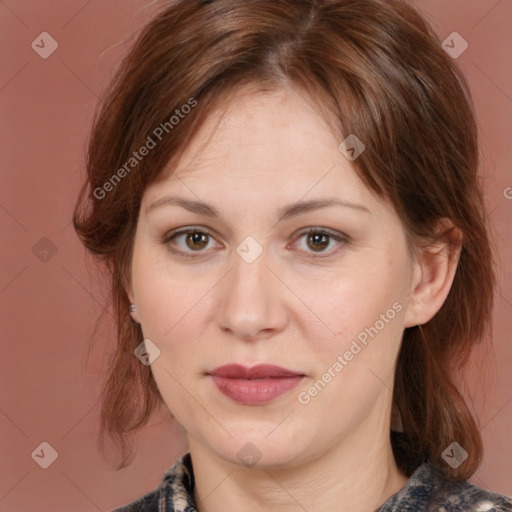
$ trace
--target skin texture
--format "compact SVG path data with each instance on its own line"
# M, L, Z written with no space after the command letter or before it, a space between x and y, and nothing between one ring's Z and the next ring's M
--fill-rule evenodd
M137 310L131 315L161 352L151 368L165 403L187 434L196 480L195 495L199 511L242 510L335 510L372 511L405 485L407 478L397 470L389 439L393 374L404 328L427 322L439 310L450 289L457 263L440 244L434 251L413 257L408 249L404 229L392 206L372 193L357 176L351 164L338 149L340 141L305 96L289 88L264 94L248 88L233 96L223 114L210 118L179 162L174 173L147 187L143 198L135 238L129 295ZM306 374L299 387L262 406L239 405L219 392L206 372L229 362L250 366L267 362ZM350 347L353 340L398 302L400 311L306 404L298 402L298 394L309 389ZM278 211L288 204L327 197L348 201L364 208L333 206L312 210L279 222ZM221 218L213 218L170 204L149 207L168 195L207 203L218 210ZM249 264L235 250L248 236L255 238L263 253ZM161 242L174 229L187 227L212 234L196 242L183 235ZM256 447L257 463L247 467L236 454L249 442ZM301 231L312 226L344 239L327 238L320 243ZM170 251L180 250L191 258Z

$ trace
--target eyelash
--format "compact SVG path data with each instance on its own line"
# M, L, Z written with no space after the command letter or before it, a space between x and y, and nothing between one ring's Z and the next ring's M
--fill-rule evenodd
M200 257L203 250L193 251L185 251L171 247L170 241L182 235L187 235L193 233L197 233L206 235L209 237L214 238L212 233L207 229L200 227L188 227L179 230L168 232L159 242L166 245L171 252L185 258L195 258ZM312 234L327 235L331 239L341 244L346 245L349 241L349 237L344 234L340 234L336 235L329 231L315 227L310 227L300 232L296 240L298 240L304 236ZM317 255L325 252L323 251L317 253L311 252L312 256L308 256L308 258L317 259L324 258L332 256L332 250L325 255L321 256ZM199 254L190 254L191 252Z

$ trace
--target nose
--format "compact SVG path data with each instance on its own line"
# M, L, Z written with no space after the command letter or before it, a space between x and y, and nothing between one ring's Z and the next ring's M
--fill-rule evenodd
M217 291L219 295L218 300L219 306L217 320L220 328L238 338L247 341L253 340L274 335L285 328L288 317L285 300L283 285L272 272L277 273L275 269L270 270L265 252L250 264L234 252L233 256L233 267L224 280L222 286Z

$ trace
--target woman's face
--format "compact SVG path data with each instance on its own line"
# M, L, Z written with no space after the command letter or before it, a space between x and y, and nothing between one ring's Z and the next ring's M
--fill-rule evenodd
M407 308L418 272L407 248L404 230L392 207L372 193L358 178L350 162L338 148L340 142L308 102L289 88L275 93L241 92L233 98L224 117L209 120L180 161L175 173L145 189L135 237L130 295L137 308L134 318L141 323L143 334L161 351L151 367L163 399L178 422L185 428L190 443L228 461L271 467L290 467L329 452L375 438L388 439L394 369L404 327L415 324ZM290 370L294 376L248 379L212 376L215 369L230 363L250 367L264 363ZM319 208L315 202L332 202Z

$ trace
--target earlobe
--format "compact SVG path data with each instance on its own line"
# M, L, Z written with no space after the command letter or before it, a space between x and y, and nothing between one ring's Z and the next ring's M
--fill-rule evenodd
M132 320L133 321L140 324L140 322L137 310L135 304L132 302L129 307L129 314Z
M140 324L140 321L136 306L136 303L133 292L130 287L128 288L127 289L127 294L130 304L128 313L133 321Z
M405 316L405 327L410 327L427 323L441 308L449 294L457 270L462 244L462 232L448 219L441 219L438 224L437 239L433 244L420 250L415 263L415 270L408 310Z
M423 280L424 274L421 262L416 259L413 263L414 268L411 289L409 295L409 299L407 302L407 307L404 319L404 327L407 328L419 325L418 315L421 310L421 305L418 301L417 291Z
M124 289L130 304L128 309L128 313L130 316L132 321L136 323L140 324L140 319L137 311L135 298L132 285L132 278L131 274L126 269L123 275Z

